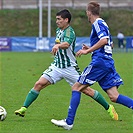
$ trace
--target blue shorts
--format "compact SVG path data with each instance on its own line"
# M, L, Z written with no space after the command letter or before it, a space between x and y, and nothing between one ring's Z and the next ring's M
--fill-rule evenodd
M117 72L116 71L114 66L114 62L112 58L109 58L101 57L91 62L84 70L78 80L79 83L84 84L88 84L90 86L94 84L96 82L100 83L99 84L102 88L102 89L106 91L106 90L111 88L112 87L116 86L119 87L122 83L123 85L123 82L121 78Z

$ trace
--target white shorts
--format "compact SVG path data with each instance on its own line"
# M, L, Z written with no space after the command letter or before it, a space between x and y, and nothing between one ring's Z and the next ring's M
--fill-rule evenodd
M77 72L77 69L75 67L61 68L59 68L55 66L51 65L49 68L44 71L41 77L43 77L50 81L52 85L53 84L54 84L59 81L63 79L65 79L70 85L71 86L77 81L80 75L79 70L79 68Z

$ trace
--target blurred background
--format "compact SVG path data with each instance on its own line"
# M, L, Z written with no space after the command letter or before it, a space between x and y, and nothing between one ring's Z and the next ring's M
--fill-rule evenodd
M53 45L54 45L56 25L56 13L60 10L66 8L70 10L72 14L72 20L71 25L74 29L76 33L77 39L76 47L76 51L80 49L83 42L89 45L89 37L91 30L91 24L88 22L86 14L86 4L91 1L89 0L32 0L0 0L0 51L50 51ZM133 46L133 0L97 0L100 4L102 9L101 10L101 17L106 21L110 28L111 33L113 37L114 45L114 51L125 52L132 52Z
M1 9L29 9L38 8L39 6L39 0L28 0L30 1L25 0L21 1L23 0L0 0ZM51 1L51 7L55 8L64 7L79 8L83 8L83 10L86 6L86 4L91 0L67 0L67 1L65 0L42 0L43 7L47 7L49 2L50 1ZM99 2L102 7L109 8L117 8L115 7L122 8L133 8L132 5L133 7L133 1L131 0L125 0L127 1L123 0L97 0L97 2Z

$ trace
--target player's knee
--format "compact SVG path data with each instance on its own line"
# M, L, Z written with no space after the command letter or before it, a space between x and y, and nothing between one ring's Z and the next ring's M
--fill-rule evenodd
M72 90L75 91L80 91L79 85L80 84L76 83L72 86Z
M107 90L107 93L109 97L112 102L116 102L119 95L119 94L116 87L112 87L111 89Z
M88 96L93 97L95 93L95 91L89 87L88 87L85 89L81 91Z
M72 89L73 91L77 89L76 88L73 84Z
M94 90L89 87L87 87L88 92L88 96L94 97L92 96L96 95L94 94L98 92Z
M117 96L109 96L109 97L112 102L116 102L117 98Z
M34 89L39 91L43 88L43 84L41 82L37 81L34 86Z

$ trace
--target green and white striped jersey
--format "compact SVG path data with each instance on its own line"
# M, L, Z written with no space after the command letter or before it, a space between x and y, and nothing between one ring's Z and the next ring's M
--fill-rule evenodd
M59 49L56 54L54 58L54 62L53 60L52 65L54 65L59 68L66 68L72 66L77 66L77 62L75 56L74 50L75 48L76 38L75 33L72 27L70 26L69 25L66 29L62 30L59 28L57 28L56 33L56 39L54 40L60 40L60 43L64 42L68 42L70 45L68 49Z

